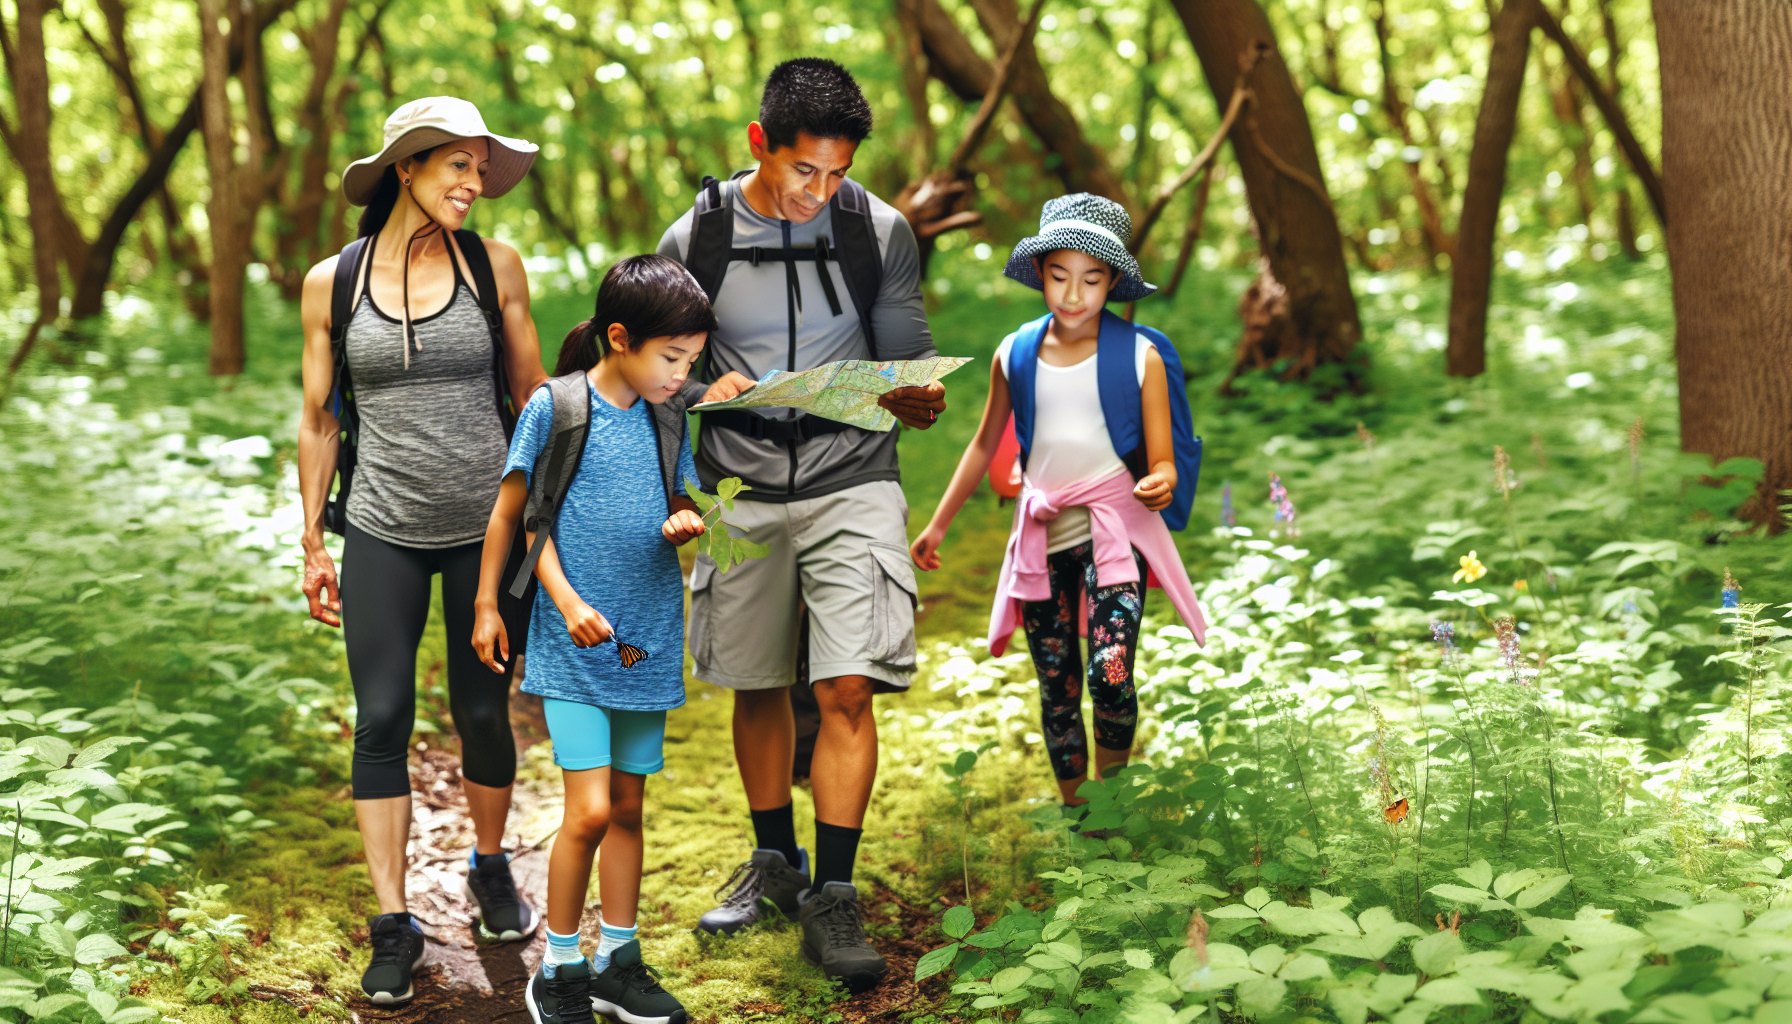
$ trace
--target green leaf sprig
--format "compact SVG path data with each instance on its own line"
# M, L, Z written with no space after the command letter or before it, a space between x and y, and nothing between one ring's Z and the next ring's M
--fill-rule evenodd
M697 539L698 553L710 555L719 573L724 573L748 559L763 557L769 553L769 546L748 540L731 532L731 528L745 530L727 522L722 516L722 510L734 511L734 497L751 488L736 476L718 481L715 497L704 493L696 481L686 478L686 493L699 508L707 531Z

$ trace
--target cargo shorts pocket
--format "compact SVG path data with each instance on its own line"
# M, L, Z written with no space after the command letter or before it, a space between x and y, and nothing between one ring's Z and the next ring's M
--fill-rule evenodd
M690 590L690 605L686 630L689 653L698 665L710 664L713 645L712 606L714 598L713 585L716 574L714 563L700 555L694 563L688 585Z
M873 661L903 670L912 669L916 663L916 645L914 629L914 615L917 603L917 586L915 572L906 550L887 544L869 543L870 556L869 568L872 591L872 619L868 632L868 657Z

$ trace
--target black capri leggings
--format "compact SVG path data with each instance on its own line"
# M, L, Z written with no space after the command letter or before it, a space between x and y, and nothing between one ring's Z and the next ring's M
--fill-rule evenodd
M340 589L344 639L357 708L352 777L354 799L374 799L409 795L408 748L415 722L417 649L429 614L432 575L441 573L447 645L447 677L452 718L462 746L462 778L489 787L505 787L514 781L516 756L509 718L509 683L514 665L525 644L535 582L519 601L501 585L499 603L512 658L501 675L481 664L471 645L475 598L479 581L482 541L438 550L408 547L381 540L349 524L346 535Z

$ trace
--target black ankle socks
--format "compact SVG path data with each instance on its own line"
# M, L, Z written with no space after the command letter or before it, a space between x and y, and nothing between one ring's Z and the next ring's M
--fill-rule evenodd
M793 868L799 867L800 856L794 831L793 804L787 804L781 807L763 811L757 810L750 811L756 838L755 843L757 848L779 851Z
M816 846L813 882L813 891L819 893L823 885L831 881L851 883L857 850L863 829L833 825L817 820L816 825Z

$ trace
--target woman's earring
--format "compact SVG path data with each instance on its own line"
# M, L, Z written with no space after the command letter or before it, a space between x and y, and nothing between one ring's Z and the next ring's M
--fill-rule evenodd
M409 183L410 183L408 178L404 178L406 179L402 179L402 185L408 187Z

